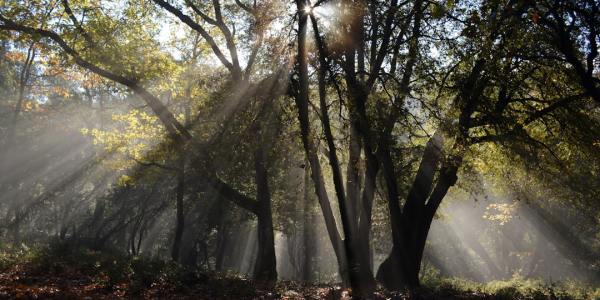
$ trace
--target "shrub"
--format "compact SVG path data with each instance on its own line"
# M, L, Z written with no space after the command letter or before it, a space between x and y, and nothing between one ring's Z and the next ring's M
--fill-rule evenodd
M447 278L436 276L434 272L429 271L423 278L423 284L426 289L439 296L448 296L469 293L474 293L487 295L491 298L496 299L529 299L533 300L544 299L600 299L600 288L595 288L580 282L572 281L553 283L547 283L540 279L533 279L516 276L508 280L499 280L486 283L479 283L459 278Z

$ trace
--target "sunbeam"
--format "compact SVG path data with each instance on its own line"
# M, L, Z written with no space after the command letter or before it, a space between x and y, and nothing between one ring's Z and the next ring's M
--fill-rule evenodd
M599 8L594 0L518 1L417 1L301 0L289 1L111 0L8 0L0 4L0 298L179 299L600 299L600 141L600 104L598 56Z

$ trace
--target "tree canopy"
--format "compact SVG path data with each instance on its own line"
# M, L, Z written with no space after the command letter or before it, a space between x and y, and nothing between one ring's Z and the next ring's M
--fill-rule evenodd
M600 5L594 0L524 1L508 0L473 1L255 0L127 0L0 0L0 240L3 247L42 247L56 243L137 257L154 257L196 270L224 272L229 269L269 283L284 279L315 283L340 281L356 297L372 297L379 284L389 290L417 290L430 272L482 281L520 277L600 282L600 180L600 56Z

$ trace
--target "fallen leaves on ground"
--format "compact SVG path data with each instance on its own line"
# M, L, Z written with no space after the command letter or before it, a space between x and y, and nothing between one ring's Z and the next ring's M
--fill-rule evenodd
M305 299L352 299L350 290L333 285L307 285L286 281L275 284L253 281L242 277L222 274L208 274L195 277L195 282L189 282L183 285L160 279L146 287L138 289L133 288L131 280L110 285L108 280L101 275L94 276L66 265L50 270L40 270L27 264L15 264L0 272L0 299L128 299L132 298L139 299L259 299L263 300L276 299L294 300ZM422 295L410 297L405 293L379 291L372 294L372 299L493 299L487 295L468 293L457 295Z

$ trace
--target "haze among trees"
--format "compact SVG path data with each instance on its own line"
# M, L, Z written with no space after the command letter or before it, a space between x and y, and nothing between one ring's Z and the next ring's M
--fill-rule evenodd
M346 297L362 298L409 297L484 297L600 298L600 4L595 0L519 1L421 0L405 1L311 0L0 0L0 297L19 297L268 298L303 299Z

